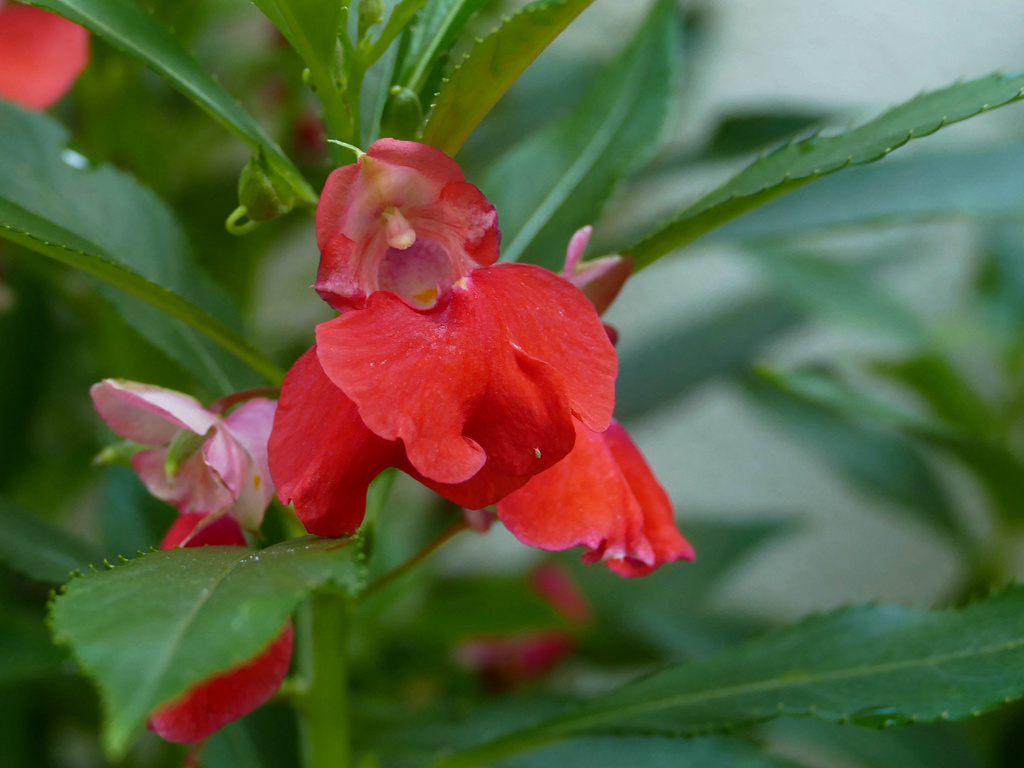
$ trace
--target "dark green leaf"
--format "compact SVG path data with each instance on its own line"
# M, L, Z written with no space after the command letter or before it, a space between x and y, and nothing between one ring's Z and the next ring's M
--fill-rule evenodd
M930 611L893 605L855 607L809 618L709 659L661 670L580 705L576 709L471 749L436 761L432 768L470 768L572 736L613 730L690 736L725 730L782 716L813 716L826 721L874 728L971 717L1024 696L1024 588L1016 587L959 610Z
M678 16L673 2L657 2L648 18L626 50L599 73L573 110L556 123L532 135L499 158L487 171L479 186L500 211L503 240L503 260L516 261L522 259L558 270L573 231L595 220L616 184L646 157L661 134L671 94L674 64L679 54Z
M729 157L754 152L770 145L787 140L802 132L806 134L812 128L823 125L826 121L821 115L802 112L743 112L745 113L727 115L718 122L707 146L707 154L716 157Z
M814 454L859 489L894 502L926 523L955 536L960 533L960 525L944 488L930 465L923 458L916 444L898 431L878 426L875 419L863 417L868 413L885 416L887 420L897 414L903 419L903 411L892 408L884 409L874 403L870 407L857 399L858 418L851 418L848 410L835 408L835 397L847 402L844 393L831 388L812 398L795 388L791 378L774 372L761 371L761 375L747 379L747 391L794 435L806 442ZM821 379L812 382L803 381L811 386L823 384Z
M985 220L1024 216L1024 148L1015 145L904 159L898 159L872 166L852 168L815 184L813 189L798 190L722 226L711 237L754 241L775 240L847 227L895 225L918 221L963 217Z
M53 674L59 670L66 657L64 653L53 645L41 621L26 616L16 615L5 606L4 619L0 624L0 686L19 681L27 680Z
M740 740L714 737L694 740L631 736L605 736L578 739L538 750L534 753L499 762L500 768L549 768L554 765L563 768L622 768L626 766L641 766L645 768L679 768L686 765L695 768L793 768L795 764L772 755Z
M100 561L102 556L95 548L85 543L80 536L76 536L43 520L31 512L0 499L0 528L4 532L0 539L0 561L20 573L38 581L57 584L66 581L71 572Z
M67 132L48 116L28 113L9 103L0 102L0 130L8 150L0 158L0 235L103 280L100 290L141 334L195 374L213 391L230 391L253 382L253 376L233 358L222 353L217 344L272 380L280 381L281 370L239 335L240 317L228 298L193 265L185 238L171 211L143 186L108 165L90 169L86 159L66 148Z
M593 0L539 0L518 11L496 30L478 43L467 57L443 84L436 98L424 131L423 141L436 147L453 157L485 115L525 69Z
M801 314L777 298L760 296L727 306L710 316L683 328L675 329L654 338L635 351L625 345L621 353L615 415L622 420L639 417L690 391L714 377L732 374L744 370L762 347L796 325L801 319Z
M131 0L35 0L33 4L60 14L86 27L115 47L141 60L253 149L263 148L275 170L290 183L298 196L310 205L316 205L317 195L279 147L173 36L153 16Z
M1024 97L1024 73L997 74L952 85L943 90L921 95L891 110L872 122L832 137L815 137L786 146L762 158L719 188L704 196L652 233L625 250L633 255L639 269L744 213L825 175L851 166L875 162L912 139L930 135L946 125L967 119Z
M136 558L120 566L74 579L51 606L51 620L57 642L68 645L82 669L98 683L106 711L105 743L112 757L123 756L153 708L178 696L192 684L254 657L280 633L291 611L315 589L331 583L353 595L361 588L364 577L361 550L353 541L309 538L289 541L258 551L235 547L203 547L157 552Z

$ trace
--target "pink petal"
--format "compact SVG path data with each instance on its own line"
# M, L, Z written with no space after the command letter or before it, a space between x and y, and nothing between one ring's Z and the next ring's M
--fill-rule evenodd
M584 625L593 620L593 610L568 571L563 565L553 562L546 562L534 569L529 576L529 582L532 588L559 612L562 617L573 624Z
M571 275L581 260L592 234L593 230L592 226L588 225L576 231L571 238L567 251L563 274L567 278Z
M272 428L277 405L276 401L259 398L248 401L227 416L223 429L231 434L245 452L247 459L244 466L245 475L232 512L247 530L257 530L264 513L274 494L274 485L270 474L268 456L268 442Z
M476 671L487 688L497 691L509 691L542 677L573 651L575 645L573 638L565 632L547 631L543 632L529 632L507 637L483 638L463 642L456 650L456 656L462 664Z
M138 452L132 458L132 465L151 494L173 505L182 513L200 513L204 515L221 511L233 504L235 497L219 478L209 470L202 452L198 452L182 465L173 483L167 483L165 465L167 454L167 448L156 448Z
M451 298L426 311L416 310L391 293L372 294L365 310L349 312L317 327L318 355L328 377L357 404L363 423L384 440L402 440L413 468L435 483L456 484L472 478L485 464L500 476L529 476L550 467L571 449L574 438L571 413L598 430L607 427L614 401L615 353L591 304L565 280L532 265L506 264L475 271L453 290Z
M320 366L315 346L300 357L285 378L269 444L269 466L282 503L294 503L296 512L309 532L323 536L337 536L354 532L363 520L368 485L384 468L402 462L402 445L378 438L364 426L353 403L326 376Z
M269 700L278 691L290 667L294 641L294 632L290 618L282 632L265 650L252 660L197 684L176 700L158 709L151 718L151 727L166 740L181 743L192 743L203 740L221 728L251 712Z
M169 442L180 429L185 428L202 435L220 422L219 418L205 409L196 399L182 393L150 385L119 379L106 379L91 387L90 391L96 410L113 431L125 438L146 445L161 445Z
M633 270L633 262L630 256L611 255L578 264L567 279L579 288L590 299L599 315L603 314L613 302L621 290Z
M593 432L577 421L575 447L567 458L496 504L499 518L517 538L529 545L549 550L560 550L581 545L588 548L584 562L606 559L610 568L625 576L645 575L664 563L694 557L692 548L675 527L671 502L624 429L614 422L605 433Z
M0 8L0 98L11 100L29 109L44 110L56 103L70 88L87 64L89 57L89 36L86 29L55 14L30 6L15 3Z

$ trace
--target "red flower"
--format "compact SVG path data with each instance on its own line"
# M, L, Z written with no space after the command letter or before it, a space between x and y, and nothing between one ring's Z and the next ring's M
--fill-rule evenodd
M55 14L30 6L17 3L5 6L0 0L0 98L13 101L28 109L43 110L53 105L66 93L88 63L89 55L89 36L86 29Z
M254 710L270 699L280 687L290 666L294 636L290 619L280 635L262 652L251 660L193 686L176 700L157 709L151 717L150 727L166 740L181 743L193 743L205 739L221 728ZM161 549L172 549L180 545L186 547L213 545L246 546L246 541L241 528L232 516L224 515L200 528L199 524L207 518L201 513L181 514L161 543Z
M575 419L598 431L608 426L614 401L615 354L592 305L570 282L540 267L516 264L496 264L499 236L494 208L446 155L426 145L387 139L376 142L358 163L337 170L329 177L317 211L317 233L322 255L316 290L343 315L317 326L317 345L298 361L285 380L270 446L270 467L282 501L293 502L308 530L324 536L352 532L362 521L366 484L386 466L398 466L459 505L480 508L496 501L569 454L575 439Z

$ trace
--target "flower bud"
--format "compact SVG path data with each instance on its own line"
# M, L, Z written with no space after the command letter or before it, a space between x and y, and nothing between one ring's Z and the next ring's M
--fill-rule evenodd
M414 139L419 133L423 118L422 106L416 93L407 88L395 85L390 90L388 99L384 109L381 121L381 135L401 139Z
M267 221L289 212L296 204L296 197L290 184L272 169L268 165L261 147L252 156L240 175L238 187L239 202L241 206L245 207L248 218L257 222Z
M370 27L383 22L384 8L384 4L383 0L361 0L359 4L358 17L358 35L359 39L364 38Z

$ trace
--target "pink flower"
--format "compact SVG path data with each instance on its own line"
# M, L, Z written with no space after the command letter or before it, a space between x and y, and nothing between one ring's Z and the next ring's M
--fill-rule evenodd
M0 98L13 101L28 109L45 110L58 101L70 88L87 64L89 57L89 36L86 29L57 15L32 6L15 3L6 5L0 0Z
M670 499L653 474L643 456L622 426L613 421L605 431L595 431L576 419L576 440L572 452L558 464L531 479L526 485L497 503L497 516L520 541L546 550L560 550L581 545L587 548L583 560L588 563L604 560L611 569L623 576L645 576L666 562L694 558L694 550L677 529ZM608 307L627 278L632 264L621 257L605 257L581 266L580 261L591 232L588 226L571 238L566 261L566 274L573 276L587 295L593 298L600 313Z
M292 502L309 531L327 536L354 531L363 518L366 484L386 466L398 466L454 502L477 509L494 502L568 455L575 439L574 419L600 431L608 425L614 401L615 354L591 303L570 282L534 265L496 264L499 240L495 210L450 158L432 147L384 138L374 144L358 162L331 173L317 210L317 233L322 255L316 288L322 297L344 314L317 327L317 345L300 359L286 377L270 446L270 465L283 502Z
M166 740L181 743L193 743L203 740L221 728L249 713L268 701L279 689L290 667L294 640L293 624L289 619L281 634L263 651L254 658L231 669L194 685L172 702L157 709L151 717L150 727ZM201 513L187 513L180 516L163 540L161 549L210 545L246 546L246 540L238 523L229 515L224 515L210 523L200 526L207 518Z
M276 406L274 401L263 398L250 399L226 417L207 409L189 395L153 386L117 379L106 379L90 388L93 402L101 417L120 436L145 446L157 446L133 454L132 464L151 493L175 506L182 513L198 513L209 516L229 513L247 530L257 530L274 492L267 463L267 444ZM169 454L184 447L179 468L168 465Z

